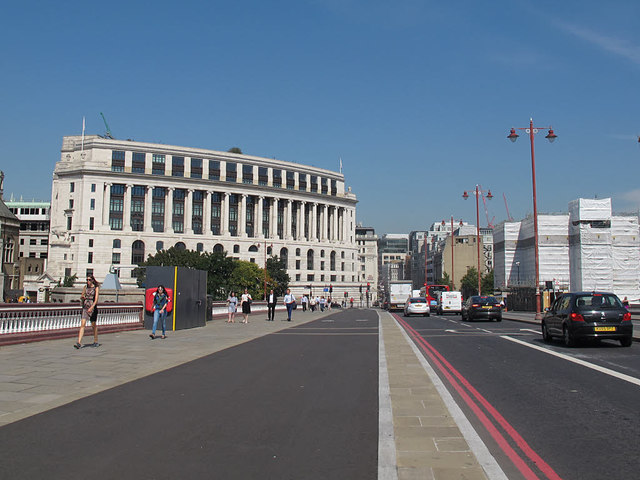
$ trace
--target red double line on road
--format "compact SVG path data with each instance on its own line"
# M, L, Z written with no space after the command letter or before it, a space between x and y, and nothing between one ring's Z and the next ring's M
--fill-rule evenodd
M459 394L508 457L527 480L540 480L540 478L518 454L480 407L481 404L511 438L521 450L549 480L562 480L560 476L533 450L516 430L506 420L442 355L405 321L398 316L394 314L395 318L415 341ZM473 395L479 404L471 398L463 386Z

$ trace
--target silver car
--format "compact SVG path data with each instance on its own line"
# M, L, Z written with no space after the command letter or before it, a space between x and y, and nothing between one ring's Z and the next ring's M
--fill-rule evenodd
M407 300L404 307L404 316L419 315L430 316L430 308L426 298L422 297L412 297Z

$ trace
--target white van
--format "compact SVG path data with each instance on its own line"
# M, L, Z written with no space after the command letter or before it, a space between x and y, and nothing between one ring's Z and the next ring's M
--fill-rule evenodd
M460 314L462 310L462 296L461 292L455 291L441 291L440 294L439 302L437 310L439 315L443 315L446 313L451 313Z

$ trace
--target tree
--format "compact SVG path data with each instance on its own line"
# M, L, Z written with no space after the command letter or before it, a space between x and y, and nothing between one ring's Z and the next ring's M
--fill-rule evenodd
M229 153L242 154L242 150L238 147L233 147L228 150Z
M234 263L234 267L229 279L229 289L242 294L247 288L253 299L262 298L262 285L264 274L264 270L257 266L255 263L246 261L236 260Z
M75 274L71 276L65 276L63 280L62 285L64 287L73 287L75 282L78 278L76 274ZM60 282L57 283L60 285Z
M478 295L478 270L474 267L468 267L466 273L461 280L461 292L464 298L474 295Z
M207 293L213 296L213 300L222 300L227 298L227 294L230 288L230 279L235 267L234 262L232 258L227 257L226 252L203 253L191 250L176 249L174 246L167 250L161 250L154 255L148 257L146 261L141 264L141 267L154 266L179 266L203 270L207 272ZM146 277L146 272L145 268L138 268L134 270L139 286L144 284Z
M449 286L450 289L453 290L453 286L451 282L451 280L448 273L446 271L441 278L436 281L436 284L445 285Z
M483 295L489 295L494 293L494 271L492 268L490 271L483 275L481 279L482 291Z
M269 258L268 257L266 267L268 288L273 288L275 294L281 297L285 293L290 281L290 277L287 273L287 267L285 261L277 256L273 256Z

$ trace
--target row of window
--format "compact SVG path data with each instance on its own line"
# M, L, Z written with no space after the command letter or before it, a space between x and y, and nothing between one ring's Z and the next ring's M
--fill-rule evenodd
M203 172L203 158L187 158L180 156L171 156L171 164L170 168L166 166L166 156L159 154L151 154L151 175L167 175L170 169L170 175L176 177L185 177L185 160L189 162L190 178L205 178L210 180L249 184L254 184L256 179L258 185L268 186L268 167L258 167L257 178L254 179L254 166L242 164L240 171L237 163L225 161L225 177L221 178L220 160L208 160L208 172ZM272 169L272 186L278 188L296 189L296 173L298 178L298 190L333 195L337 195L337 180L290 171L284 171L280 169ZM146 154L142 152L132 152L132 173L146 173ZM111 171L116 172L125 172L125 151L112 151Z
M18 215L47 215L49 212L49 208L42 207L30 208L24 208L10 207L9 209L13 214Z

